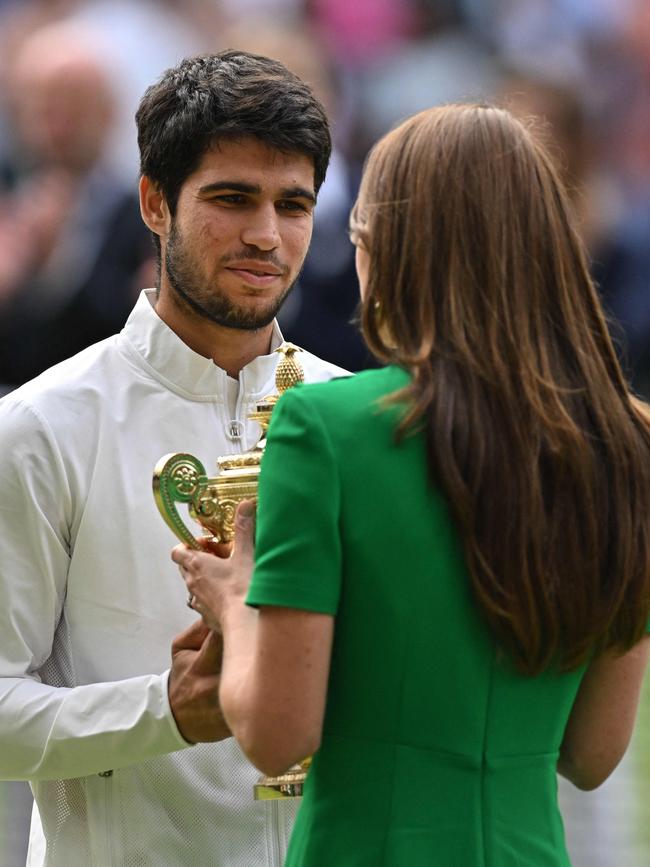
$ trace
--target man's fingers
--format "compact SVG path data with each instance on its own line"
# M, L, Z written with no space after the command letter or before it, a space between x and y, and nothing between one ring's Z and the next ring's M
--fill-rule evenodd
M205 637L196 661L199 667L198 670L207 674L216 674L220 672L223 656L223 639L221 635L209 630L209 634Z
M201 648L206 638L206 636L210 631L208 626L204 623L202 619L198 619L182 632L175 636L172 642L172 652L187 649L197 650Z

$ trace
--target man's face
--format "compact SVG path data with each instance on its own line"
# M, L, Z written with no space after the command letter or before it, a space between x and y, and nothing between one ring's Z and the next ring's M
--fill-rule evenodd
M253 330L263 327L271 322L296 280L306 255L312 232L312 212L315 201L313 163L305 154L280 152L253 138L221 142L205 153L198 168L183 184L169 235L162 245L164 280L177 306L185 312L230 328Z

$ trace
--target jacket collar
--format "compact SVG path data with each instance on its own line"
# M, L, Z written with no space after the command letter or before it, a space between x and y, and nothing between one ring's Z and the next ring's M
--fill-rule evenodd
M132 356L157 379L177 391L193 397L206 399L223 398L226 392L227 374L211 360L196 353L179 338L158 315L154 308L156 293L154 289L147 289L142 291L120 335L121 339L126 342ZM269 355L259 356L249 363L240 373L239 382L250 398L259 398L275 390L274 383L275 369L279 359L278 354L273 351ZM277 322L275 320L272 334L271 347L274 351L282 344L283 338Z

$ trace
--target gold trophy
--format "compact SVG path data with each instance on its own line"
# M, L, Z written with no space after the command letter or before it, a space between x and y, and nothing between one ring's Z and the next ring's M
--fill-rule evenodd
M201 526L203 537L219 543L230 542L234 539L234 518L237 506L243 500L256 498L260 467L266 443L266 435L274 406L283 392L304 379L304 372L296 354L300 349L292 344L286 343L275 350L283 356L276 369L275 382L277 393L266 396L257 404L256 410L247 417L259 423L263 433L251 451L217 458L217 474L209 478L202 463L193 455L186 453L174 453L163 456L154 469L153 490L156 503L164 520L180 541L194 549L205 550L178 512L177 503L186 504L191 518ZM300 797L310 758L278 777L262 777L254 787L255 800L265 800Z

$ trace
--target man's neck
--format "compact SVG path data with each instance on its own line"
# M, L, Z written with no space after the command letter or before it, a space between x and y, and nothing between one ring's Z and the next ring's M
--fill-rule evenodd
M207 358L211 358L218 367L226 371L229 376L237 379L241 370L254 359L270 352L273 329L273 323L257 330L249 330L226 328L210 321L189 315L182 311L162 293L155 304L156 312L169 328L174 331L181 340L195 352Z

